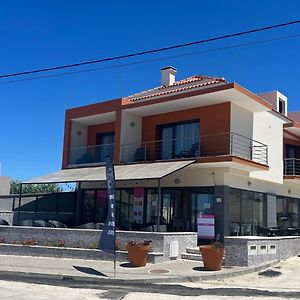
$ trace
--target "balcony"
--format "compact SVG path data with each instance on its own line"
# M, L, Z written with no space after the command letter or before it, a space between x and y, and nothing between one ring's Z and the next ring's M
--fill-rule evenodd
M122 163L141 162L149 162L165 160L192 159L209 158L216 157L233 156L251 161L255 163L266 165L268 164L268 149L266 145L254 140L232 132L225 133L201 136L202 137L191 137L176 139L159 140L148 142L143 142L139 144L127 144L121 145L120 160Z
M284 175L287 176L300 176L300 159L292 158L287 158L285 159L284 160Z
M88 146L76 147L70 148L69 165L69 166L86 165L100 164L104 163L106 155L110 155L113 159L114 155L114 144L103 144L101 145Z

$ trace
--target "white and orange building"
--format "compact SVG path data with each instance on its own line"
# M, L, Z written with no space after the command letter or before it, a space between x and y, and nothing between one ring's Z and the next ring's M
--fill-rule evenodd
M173 66L161 69L161 86L126 97L70 109L66 111L62 170L31 182L43 182L80 181L80 194L77 207L77 224L104 221L106 208L106 194L103 162L106 155L112 155L116 168L117 190L117 227L125 230L133 227L148 229L154 224L160 224L162 230L175 231L197 231L197 214L213 215L215 219L215 231L225 235L257 235L262 228L271 227L299 227L300 193L300 113L287 114L287 98L277 91L260 94L253 93L236 83L220 78L199 75L180 80L175 80L176 70Z

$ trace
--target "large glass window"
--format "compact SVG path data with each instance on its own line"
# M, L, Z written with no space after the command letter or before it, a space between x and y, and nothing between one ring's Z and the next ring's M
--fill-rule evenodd
M243 191L242 189L241 194L241 221L241 235L250 235L252 234L253 214L253 192L247 191Z
M192 189L178 188L179 189L166 188L161 191L162 198L160 210L160 224L166 224L168 231L197 231L197 216L199 213L208 214L214 214L213 199L214 198L212 189L207 188L190 190ZM156 224L157 221L158 199L157 189L147 189L146 221L148 223Z
M133 189L122 189L116 191L116 221L117 227L118 227L125 230L130 228L131 224L132 222L133 224Z
M240 190L236 189L230 189L230 234L233 235L240 235L240 227L241 209L240 194Z
M188 157L195 157L199 156L199 121L191 121L193 122L179 123L175 123L161 126L160 128L161 144L159 156L160 159L168 159Z
M157 189L148 189L147 192L147 202L146 206L147 208L146 219L146 223L156 223L157 219L157 214L158 198Z
M298 227L299 225L299 199L290 198L290 197L277 196L277 226L281 228L294 227Z
M265 227L265 221L264 217L266 209L265 194L257 192L242 190L234 189L230 189L230 231L231 235L256 235L259 227Z

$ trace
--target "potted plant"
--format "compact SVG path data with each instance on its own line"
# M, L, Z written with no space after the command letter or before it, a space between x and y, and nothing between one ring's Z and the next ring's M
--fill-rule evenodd
M209 270L214 271L221 270L223 257L224 255L224 244L220 242L219 243L220 234L218 234L216 238L216 241L210 245L203 245L199 247L201 252L205 270Z
M148 254L151 244L152 241L148 240L140 241L137 242L133 240L126 244L126 249L128 252L128 258L131 265L131 266L138 267L145 266L147 262Z

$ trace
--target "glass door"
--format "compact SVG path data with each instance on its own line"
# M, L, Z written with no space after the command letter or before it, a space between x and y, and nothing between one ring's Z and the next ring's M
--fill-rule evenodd
M96 151L96 156L97 162L104 162L106 156L109 155L113 160L114 158L114 134L112 131L111 133L97 134L97 138L96 143L97 144Z
M193 231L197 231L197 216L200 214L214 214L213 203L213 194L204 194L200 193L194 192L192 193L191 202L191 230Z

